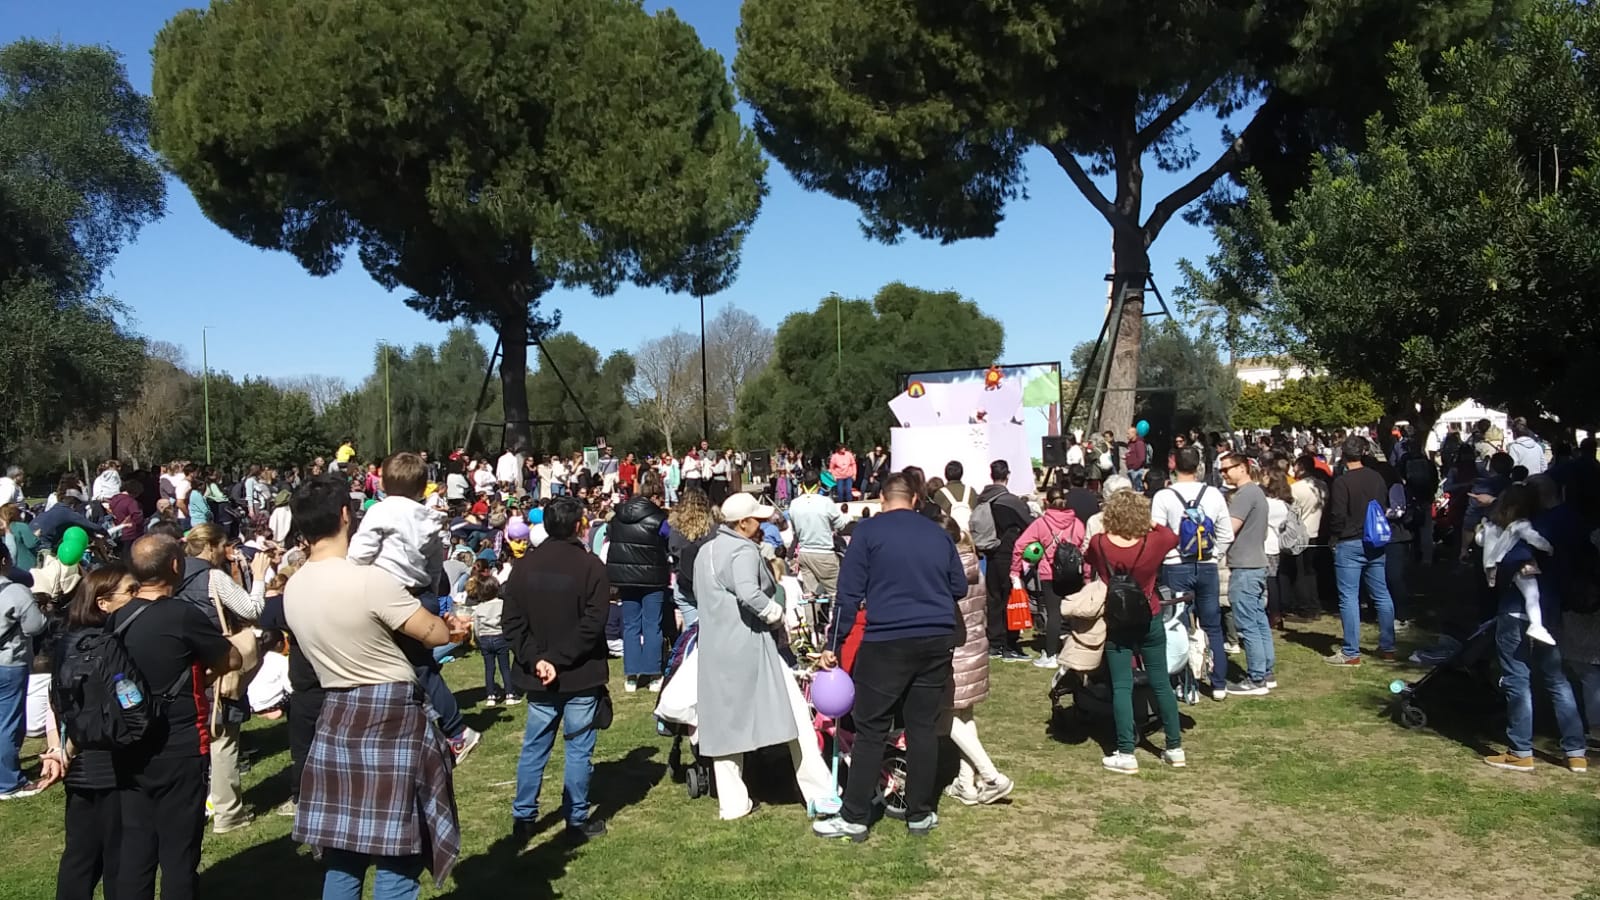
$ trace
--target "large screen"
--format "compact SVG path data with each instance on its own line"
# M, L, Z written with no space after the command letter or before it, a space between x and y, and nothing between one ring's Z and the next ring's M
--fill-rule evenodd
M1039 455L1043 437L1061 434L1063 411L1060 362L996 365L989 368L951 370L911 373L901 376L901 391L909 390L912 384L957 385L980 385L991 390L1016 385L1020 387L1023 413L1022 418L1030 457Z

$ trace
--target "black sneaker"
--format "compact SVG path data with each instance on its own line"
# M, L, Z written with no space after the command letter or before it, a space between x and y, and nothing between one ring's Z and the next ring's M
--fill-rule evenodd
M525 844L536 835L536 822L531 819L514 819L512 835L514 841L520 844Z
M604 835L608 832L605 821L600 819L589 819L576 827L569 824L565 830L566 837L571 841L581 843Z
M1029 654L1014 648L1005 648L1001 653L1001 660L1009 662L1030 662L1035 658Z
M990 659L997 660L1004 660L1004 652L1003 648L991 646L989 653Z

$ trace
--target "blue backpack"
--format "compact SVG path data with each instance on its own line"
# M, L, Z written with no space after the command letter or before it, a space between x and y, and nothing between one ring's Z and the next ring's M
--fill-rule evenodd
M1385 547L1391 542L1392 532L1384 507L1375 500L1370 500L1366 511L1363 532L1363 541L1367 546L1377 548Z
M1200 504L1207 488L1203 485L1193 501L1184 501L1181 495L1173 488L1169 488L1183 503L1183 513L1178 530L1178 551L1182 560L1189 562L1207 562L1215 559L1215 523L1204 511Z

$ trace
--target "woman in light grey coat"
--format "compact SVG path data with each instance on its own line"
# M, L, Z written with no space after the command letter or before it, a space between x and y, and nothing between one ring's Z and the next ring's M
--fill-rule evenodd
M754 810L742 778L743 754L768 746L788 743L800 788L814 814L833 814L838 803L811 727L810 716L793 675L780 656L772 629L783 620L784 609L776 600L777 585L756 544L761 522L773 515L773 508L761 506L750 493L738 492L722 503L723 524L698 553L694 568L694 583L699 612L697 703L699 753L712 759L722 819L739 819Z

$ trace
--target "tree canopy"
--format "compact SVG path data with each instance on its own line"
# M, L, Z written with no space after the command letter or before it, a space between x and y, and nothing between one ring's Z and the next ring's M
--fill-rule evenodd
M162 28L155 49L156 146L216 224L255 246L289 252L313 275L336 271L351 248L374 279L434 319L489 324L502 339L501 382L508 444L528 439L526 377L529 339L550 332L559 317L540 315L537 301L557 284L607 294L624 281L713 294L733 277L742 241L765 191L758 147L738 119L722 59L669 10L650 16L636 0L386 0L332 4L317 0L214 0L207 9L183 11Z
M745 0L736 68L737 86L756 111L756 130L763 144L806 188L825 191L859 206L868 235L891 242L906 231L945 242L994 235L1006 204L1025 191L1024 152L1044 148L1113 230L1115 289L1123 299L1110 384L1131 389L1136 380L1148 249L1174 215L1251 161L1290 187L1301 182L1306 155L1352 132L1385 98L1381 80L1383 53L1396 40L1409 40L1420 51L1440 51L1468 35L1487 33L1526 0L1459 0L1447 4L1311 0L1295 3L1165 0L1137 4L1084 0L1000 0L957 4L942 0ZM1190 112L1203 112L1227 119L1253 109L1247 123L1209 154L1189 141ZM1145 203L1145 160L1165 171L1194 173L1165 197ZM1120 430L1132 420L1132 391L1110 393L1099 424Z
M1288 380L1274 390L1255 383L1242 385L1232 416L1233 428L1249 431L1267 430L1279 426L1331 428L1367 425L1378 422L1384 417L1385 409L1364 382L1336 379L1324 375Z
M1590 4L1547 0L1504 42L1469 42L1445 55L1431 74L1416 49L1403 45L1393 53L1393 115L1373 118L1361 149L1320 155L1308 183L1278 215L1260 178L1249 178L1250 197L1215 228L1219 248L1204 271L1189 266L1188 301L1213 314L1212 331L1249 350L1285 350L1340 377L1365 380L1392 414L1431 425L1448 402L1470 396L1533 416L1548 412L1570 425L1596 422L1600 401L1591 385L1599 372L1600 322L1595 316L1595 285L1600 277L1600 185L1594 174L1600 148L1600 79L1591 63L1600 46L1600 16Z
M886 402L900 391L899 376L915 372L986 367L997 362L1005 338L1001 324L955 292L934 292L895 282L883 287L872 300L826 298L813 311L790 314L779 326L770 365L746 384L740 394L735 430L737 439L750 446L786 444L814 454L829 450L839 441L841 428L852 447L885 442L894 423Z
M0 453L15 446L22 437L53 433L69 422L89 420L111 409L139 374L143 343L124 326L121 306L98 291L103 271L123 243L163 212L164 184L146 142L149 122L148 101L130 86L118 55L106 49L22 40L0 48L0 335Z

